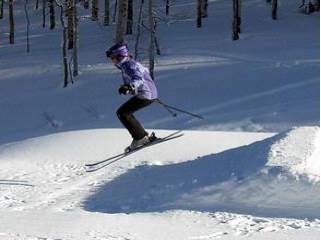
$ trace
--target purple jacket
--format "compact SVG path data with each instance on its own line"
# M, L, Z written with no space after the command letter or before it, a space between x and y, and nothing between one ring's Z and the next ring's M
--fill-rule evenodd
M157 97L157 90L154 82L151 77L148 69L138 62L137 62L133 59L128 57L127 59L126 56L123 60L116 65L120 70L121 68L124 84L128 84L134 89L133 94L134 96L138 96L149 99L156 99Z

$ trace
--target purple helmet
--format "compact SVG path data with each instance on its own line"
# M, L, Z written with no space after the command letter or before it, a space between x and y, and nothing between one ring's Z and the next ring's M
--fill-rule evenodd
M106 52L106 56L109 57L113 56L128 57L129 55L129 51L126 44L122 43L117 43L119 44L116 44L109 48Z

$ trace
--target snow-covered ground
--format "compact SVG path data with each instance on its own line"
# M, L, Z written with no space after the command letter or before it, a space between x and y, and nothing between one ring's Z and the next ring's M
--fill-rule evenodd
M130 137L116 118L115 111L126 98L118 96L117 89L120 83L119 71L106 60L104 51L113 41L114 25L106 28L85 18L80 23L80 75L71 86L63 90L61 82L60 49L61 31L60 27L53 31L41 28L41 10L34 12L31 3L31 53L25 53L25 20L22 3L16 2L16 45L7 45L7 15L0 22L0 161L0 240L150 240L217 239L307 240L319 238L320 216L320 128L319 41L318 14L304 15L298 12L299 1L280 1L278 22L270 20L270 6L261 0L242 0L242 38L234 43L231 39L231 2L223 0L210 1L209 18L205 20L202 29L195 29L195 3L177 0L173 4L170 24L158 23L158 39L164 55L157 57L155 80L162 100L169 104L205 116L205 120L194 119L181 113L174 119L165 109L156 105L142 111L137 115L150 132L155 131L158 136L165 136L178 129L183 129L183 137L144 149L95 172L86 172L85 164L102 160L109 156L120 153L130 143ZM131 48L135 37L126 36ZM142 62L147 46L142 48ZM158 7L164 1L157 1ZM148 33L144 37L148 43ZM91 14L83 10L82 14Z
M117 129L89 130L61 133L3 145L0 150L1 168L0 173L1 177L0 184L1 198L0 239L213 239L219 237L226 239L232 239L242 236L248 239L282 239L286 236L290 239L306 239L309 234L316 235L319 227L319 198L317 181L320 175L311 162L311 157L320 151L320 144L316 145L314 141L320 133L317 127L301 127L285 133L276 134L266 133L249 133L186 131L184 137L151 147L116 162L96 172L87 173L84 164L101 159L110 154L115 154L122 150L121 142L126 135L126 131ZM160 135L165 135L170 131L158 131Z

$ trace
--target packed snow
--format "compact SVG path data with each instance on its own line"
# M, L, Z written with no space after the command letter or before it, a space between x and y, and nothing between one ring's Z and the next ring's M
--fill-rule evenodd
M54 31L41 28L41 10L33 11L33 3L29 4L31 23L31 53L26 54L24 3L17 1L15 5L16 45L8 45L7 8L4 19L0 20L0 126L0 240L177 240L190 239L307 240L320 238L320 127L319 42L318 13L304 15L298 11L299 1L279 1L279 20L273 21L270 16L270 5L262 0L242 0L242 32L240 41L231 41L231 2L223 0L209 1L209 15L200 30L195 27L195 2L176 0L171 7L172 14L166 23L159 22L157 29L162 55L157 57L155 79L161 99L171 105L204 116L205 120L196 119L180 113L175 118L156 103L136 114L150 133L154 131L160 138L182 128L184 136L146 148L119 160L107 162L107 166L91 173L84 164L97 162L122 152L132 139L116 118L115 111L127 98L118 96L117 89L121 82L120 72L105 58L105 50L112 44L115 25L104 27L85 18L80 21L80 76L74 79L75 83L63 90L60 60L61 29L59 23ZM147 45L141 49L140 59L145 65ZM163 8L163 1L156 1L158 14ZM132 48L135 37L127 36L127 41ZM83 17L91 13L82 9ZM148 33L143 36L148 44Z

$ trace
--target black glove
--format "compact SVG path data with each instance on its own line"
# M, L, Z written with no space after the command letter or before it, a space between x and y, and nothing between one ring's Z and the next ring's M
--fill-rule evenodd
M122 85L118 90L118 92L121 96L121 94L127 95L127 94L132 92L133 91L132 87L128 84L126 84Z

